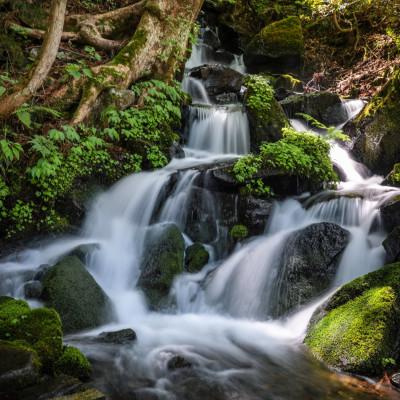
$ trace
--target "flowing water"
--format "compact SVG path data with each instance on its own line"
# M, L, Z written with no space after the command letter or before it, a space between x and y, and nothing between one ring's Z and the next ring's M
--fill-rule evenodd
M249 152L249 128L246 114L241 105L235 104L220 107L211 103L201 82L186 77L184 87L192 94L195 104L191 108L189 121L190 129L185 159L175 159L163 170L133 174L123 179L95 199L79 236L66 238L10 257L0 264L0 293L23 298L22 286L41 264L53 264L80 245L90 245L87 263L89 270L114 303L117 322L69 338L94 360L96 383L116 399L285 399L371 399L376 397L350 389L341 379L307 354L301 343L309 320L314 310L338 286L383 264L384 252L381 244L385 234L380 224L379 206L398 192L395 188L381 186L382 178L368 175L364 167L352 160L347 150L336 144L332 144L331 157L341 171L343 179L337 190L324 192L304 202L294 198L276 202L272 216L265 223L265 233L241 245L227 258L222 258L216 247L225 239L221 231L208 247L212 255L209 263L198 274L183 274L175 280L170 296L175 299L176 307L163 313L149 311L144 295L135 286L138 281L147 232L160 224L173 221L184 231L187 244L193 242L186 230L190 201L200 173L198 167L236 158ZM280 266L279 262L286 240L290 234L316 222L334 222L350 231L351 239L341 259L334 284L328 292L288 317L275 320L267 316L276 299L270 296ZM136 331L138 339L134 344L117 349L92 343L84 339L105 330L115 330L130 326ZM199 44L188 63L187 68L211 61ZM215 198L210 194L201 199L216 222L220 217ZM179 355L192 364L192 368L172 371L168 366L171 359ZM364 105L360 102L344 103L349 119L355 116ZM293 126L301 131L305 128L303 122L292 120ZM241 69L240 62L236 59L235 69Z

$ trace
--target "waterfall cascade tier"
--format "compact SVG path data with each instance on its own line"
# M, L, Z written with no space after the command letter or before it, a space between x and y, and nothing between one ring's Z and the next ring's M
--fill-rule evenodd
M263 235L243 243L226 260L213 256L203 270L195 274L183 273L174 282L171 294L177 307L164 313L149 311L144 297L136 285L139 278L147 231L156 224L173 222L184 232L187 246L193 242L186 229L190 202L199 172L194 168L221 160L234 159L249 152L249 125L242 105L219 106L212 104L201 81L186 77L183 86L192 96L195 105L190 108L188 141L184 159L176 159L160 171L139 173L126 177L94 200L80 235L59 240L36 249L29 249L0 263L0 294L23 297L22 285L40 265L54 263L80 245L91 245L87 261L89 270L114 303L117 323L69 338L93 359L107 366L99 379L112 387L118 398L129 398L130 386L134 386L140 398L179 399L188 398L181 394L191 390L194 399L204 398L204 392L196 393L196 387L202 384L211 392L224 390L228 394L215 399L239 398L258 399L347 399L350 394L333 375L310 357L299 346L312 313L336 287L383 264L384 252L381 244L385 234L380 225L379 206L392 196L400 194L397 189L381 186L382 178L368 176L361 165L352 160L348 152L338 144L332 144L331 156L342 172L343 180L335 192L325 192L308 200L309 205L306 209L298 198L276 203ZM290 317L272 320L267 311L276 300L268 296L276 280L280 257L289 234L319 222L332 222L350 231L350 240L343 254L334 283L322 298L315 299ZM120 329L124 327L134 328L139 339L133 346L114 351L85 339L105 330ZM202 41L194 48L186 69L217 60L217 56ZM194 367L187 377L185 368L171 373L170 360L177 355ZM361 102L343 103L350 120L361 110ZM218 221L220 217L211 196L202 200ZM235 55L231 67L244 72L241 58ZM300 130L307 129L301 121L293 120L292 125ZM350 398L369 399L366 395L354 396ZM347 197L348 193L358 193L357 197ZM208 244L212 254L214 244Z

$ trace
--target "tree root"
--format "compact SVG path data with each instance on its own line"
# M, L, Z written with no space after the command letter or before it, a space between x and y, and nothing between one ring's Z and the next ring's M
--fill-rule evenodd
M62 35L66 10L67 0L53 0L51 7L50 18L50 26L44 37L44 41L39 58L29 75L27 83L23 83L15 88L14 92L5 97L0 99L0 118L7 117L17 110L22 105L31 99L39 88L41 87L47 76L56 58Z
M75 15L67 17L65 21L65 27L71 30L62 33L61 40L77 42L84 44L90 45L100 50L110 51L119 49L127 42L123 40L114 40L110 38L114 35L117 35L122 32L126 26L135 27L138 23L140 17L144 10L145 0L141 0L125 7L102 14L94 15ZM39 40L43 39L46 33L45 31L22 26L15 23L9 23L8 28L18 34Z

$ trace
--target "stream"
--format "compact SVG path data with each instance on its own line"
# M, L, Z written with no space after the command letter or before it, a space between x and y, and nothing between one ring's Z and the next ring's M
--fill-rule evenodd
M0 263L0 294L23 298L23 285L29 272L44 264L53 264L79 246L88 244L91 249L87 258L87 268L113 302L116 315L115 323L67 337L66 341L79 347L93 362L95 383L113 399L211 399L265 400L370 399L376 398L344 383L345 378L330 370L310 355L302 343L308 323L313 313L339 286L384 264L385 253L382 244L385 234L380 222L380 206L391 197L400 194L398 189L381 185L383 177L369 175L364 167L352 159L348 151L334 142L331 148L331 158L341 173L342 181L336 190L326 191L312 197L291 198L275 202L271 217L265 221L265 233L241 243L227 258L223 250L229 234L218 227L220 209L212 195L201 200L217 224L217 238L206 245L211 255L209 263L198 273L181 275L175 280L171 293L175 307L161 313L151 311L142 292L137 288L146 235L151 230L172 222L184 232L187 247L192 243L187 227L190 200L200 172L198 167L236 159L250 151L249 123L242 103L219 105L212 103L201 81L185 76L183 88L192 95L193 103L189 111L189 132L184 158L174 159L162 170L138 173L126 177L95 198L87 215L79 235L66 237L9 257ZM350 231L350 240L342 256L333 285L326 293L285 318L272 318L278 300L279 263L285 243L290 234L318 222L332 222ZM132 327L138 338L132 345L118 347L89 342L88 338L104 331L118 330ZM218 62L218 58L200 41L194 48L186 70L207 63ZM354 100L342 103L350 121L365 107L363 102ZM192 367L170 370L169 361L178 356ZM241 57L236 55L229 66L239 72L246 72ZM291 120L292 126L299 131L310 130L302 120ZM166 188L171 186L171 179L175 180L172 190ZM41 305L30 300L32 306Z

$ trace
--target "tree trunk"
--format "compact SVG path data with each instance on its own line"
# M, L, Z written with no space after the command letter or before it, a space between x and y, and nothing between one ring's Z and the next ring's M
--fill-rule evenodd
M183 63L191 30L201 8L203 0L148 0L137 28L131 39L109 63L93 68L93 78L85 82L80 103L70 123L77 124L85 121L89 115L97 99L102 92L109 88L126 89L134 82L145 77L151 77L168 81L172 80L176 72ZM75 82L69 87L79 89L84 82L79 83ZM69 90L60 91L68 96L76 96Z
M20 84L13 93L0 100L0 118L7 117L18 109L22 105L31 99L44 82L56 58L62 35L66 10L67 0L53 0L50 15L49 28L45 36L41 51L37 62L30 73L26 84Z

